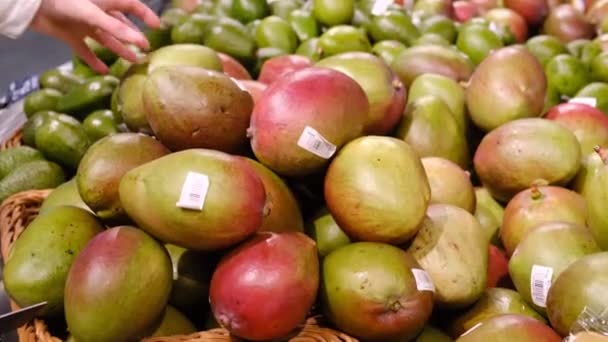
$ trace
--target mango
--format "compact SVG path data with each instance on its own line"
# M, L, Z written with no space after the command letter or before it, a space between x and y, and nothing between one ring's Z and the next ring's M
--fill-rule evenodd
M171 306L167 306L160 324L151 337L165 337L179 335L188 335L196 332L197 330L193 323L182 313L177 310Z
M280 49L287 53L294 53L298 45L298 38L296 33L287 21L277 16L269 16L262 20L256 30L255 37L257 45L259 48L272 47Z
M60 185L51 191L51 192L44 200L40 208L40 215L58 206L71 206L80 208L89 212L93 213L91 209L86 205L79 194L76 179L72 177L72 179Z
M482 227L486 232L488 238L492 243L496 244L500 241L498 234L503 221L504 209L491 195L487 189L483 187L475 187L476 206L474 214L480 223Z
M10 250L4 269L3 277L5 289L12 299L21 307L25 307L46 301L47 305L44 309L43 316L54 316L62 314L64 299L64 289L70 268L89 240L104 230L100 222L90 213L82 209L69 206L58 206L38 216L17 239Z
M124 209L130 218L141 228L162 241L193 250L216 250L226 248L242 241L259 229L262 224L265 211L266 195L263 184L256 172L246 161L219 151L200 149L192 149L171 154L144 164L130 171L123 176L119 188L120 200ZM191 199L200 201L189 205L181 200L182 189L186 196L183 200ZM193 182L200 185L189 190L187 180L189 175Z
M395 40L409 46L413 43L415 39L419 37L420 33L418 29L413 23L411 17L406 14L402 11L389 10L381 14L373 16L373 18L370 24L367 28L373 40L377 42L385 40Z
M313 0L313 12L317 20L325 26L334 26L346 24L350 22L354 14L355 0L349 0L338 1L330 0Z
M562 341L561 336L544 323L534 318L519 314L506 314L493 317L483 321L469 330L458 338L455 342L482 342L486 341L507 342L513 341L530 342L557 342Z
M225 53L234 57L241 61L251 61L255 56L256 43L246 27L238 21L234 19L226 17L219 17L209 25L212 29L206 32L204 40L204 45L218 52Z
M471 213L475 211L475 204L476 200L474 188L471 182L469 174L456 164L446 159L435 157L426 157L421 159L431 190L431 195L430 204L450 204L464 209Z
M319 39L319 46L322 56L327 57L342 53L359 51L364 52L370 52L372 47L368 39L366 34L362 29L347 25L338 25L329 29L322 34Z
M386 64L390 66L398 55L406 49L406 46L400 42L395 40L383 40L373 45L372 49L372 53L384 60Z
M154 133L165 146L174 151L192 148L204 148L215 149L227 152L234 152L243 147L247 141L246 131L249 126L250 117L253 107L253 100L250 94L227 76L220 72L187 66L173 66L158 69L151 73L143 87L143 102L146 113L146 118Z
M134 227L122 226L110 229L96 235L84 248L74 261L70 269L65 286L65 312L67 325L70 332L77 341L126 341L140 339L151 334L161 319L170 294L172 281L171 263L168 253L158 242L141 230Z
M343 246L350 244L351 240L337 224L326 207L324 207L317 212L307 226L307 233L316 243L320 257L325 257L333 251Z

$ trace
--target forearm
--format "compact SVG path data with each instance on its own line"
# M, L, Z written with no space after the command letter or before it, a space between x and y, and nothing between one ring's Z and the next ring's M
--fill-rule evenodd
M22 34L28 27L39 8L42 0L0 0L0 34L12 38L16 38Z

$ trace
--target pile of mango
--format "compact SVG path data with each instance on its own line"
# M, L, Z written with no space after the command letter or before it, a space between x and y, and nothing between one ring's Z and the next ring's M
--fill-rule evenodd
M323 313L329 326L365 341L558 341L568 334L583 309L608 307L608 231L608 152L608 19L608 1L522 0L311 0L176 0L162 15L161 29L145 32L151 43L151 51L134 50L140 59L133 65L87 37L86 44L111 68L108 75L97 75L76 56L70 70L51 69L40 76L40 88L24 100L23 145L0 152L0 201L26 189L53 189L36 218L12 246L3 274L6 291L19 306L48 302L41 315L55 336L72 341L132 341L158 336L185 334L221 326L238 338L258 341L287 339L309 315Z

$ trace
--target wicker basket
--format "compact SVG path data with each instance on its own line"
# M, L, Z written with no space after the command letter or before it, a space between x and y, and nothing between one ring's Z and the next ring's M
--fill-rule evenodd
M4 260L8 256L11 246L28 225L36 216L43 201L51 190L32 190L13 195L3 202L0 208L0 232L1 252ZM292 342L357 342L357 340L347 335L332 329L322 327L323 320L319 316L309 318L293 338L288 340ZM148 342L226 342L239 341L234 338L224 329L214 329L189 335L149 338L143 341ZM52 336L42 320L36 319L18 329L19 342L61 342L61 339ZM15 311L19 307L11 302L11 308Z
M15 147L21 145L22 132L23 131L19 130L10 138L6 141L1 144L0 145L0 151L13 147Z

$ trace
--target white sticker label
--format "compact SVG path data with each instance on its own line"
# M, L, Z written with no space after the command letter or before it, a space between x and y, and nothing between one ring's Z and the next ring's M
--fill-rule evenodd
M194 210L201 211L203 208L210 183L207 175L194 172L188 172L185 182L184 182L179 200L176 204L177 207Z
M412 269L411 270L415 278L417 289L420 291L428 291L435 292L435 288L431 278L430 277L428 273L424 270L420 269L414 269L416 268Z
M300 147L322 158L327 159L331 158L336 151L336 146L327 140L318 132L314 129L308 126L306 126L299 139L297 143L299 147Z
M595 108L597 105L597 99L592 97L576 97L571 99L567 102L572 103L578 103L585 104L591 106Z
M380 15L384 13L393 2L393 0L376 0L372 8L371 13L374 15Z
M546 301L548 292L551 286L552 282L553 269L549 267L537 265L533 265L531 272L531 296L534 304L540 307L546 307Z
M242 90L248 92L250 91L236 79L232 77L231 76L232 81Z

